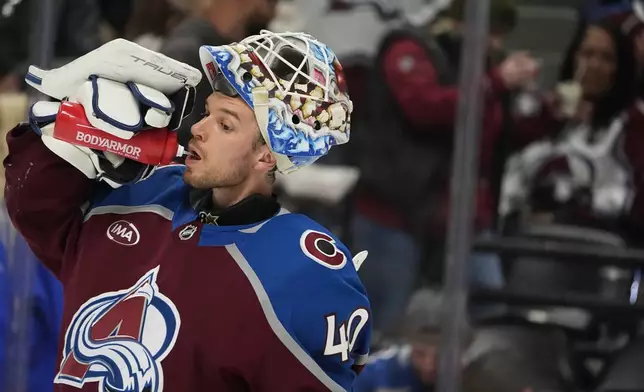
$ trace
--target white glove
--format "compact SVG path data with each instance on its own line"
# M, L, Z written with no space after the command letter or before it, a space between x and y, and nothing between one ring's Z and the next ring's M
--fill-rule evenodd
M182 119L190 113L194 96L194 89L201 79L202 73L195 68L155 52L123 39L116 39L62 67L51 70L43 70L31 65L24 81L39 91L53 98L78 102L83 105L88 119L92 125L113 135L128 140L137 132L147 128L158 128L170 126L171 130L178 128Z
M194 89L201 79L201 72L194 68L125 40L116 39L62 67L51 70L44 70L31 66L25 80L29 84L43 93L59 100L67 100L80 103L84 109L87 119L92 126L122 139L130 139L138 132L151 128L178 128L181 122L191 111L194 98ZM116 155L93 150L58 140L54 136L55 121L60 103L43 101L35 104L30 111L30 122L33 130L40 134L45 145L51 150L85 174L88 178L104 180L114 187L146 178L152 173L154 168Z
M44 145L57 155L65 160L89 178L108 183L111 187L116 188L126 184L143 180L154 174L155 166L142 164L108 152L97 151L59 140L53 137L56 116L60 106L60 102L54 102L40 101L33 105L29 113L31 129L40 135Z
M163 93L141 84L130 82L124 84L92 75L89 80L83 83L67 100L81 103L85 111L87 119L93 126L122 139L129 139L138 132L146 128L163 128L168 126L175 109L174 104Z

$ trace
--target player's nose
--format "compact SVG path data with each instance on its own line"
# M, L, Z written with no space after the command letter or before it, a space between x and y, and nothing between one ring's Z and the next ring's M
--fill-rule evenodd
M192 125L190 133L191 133L192 137L202 141L204 140L205 133L204 130L204 121L202 118L202 120L193 125Z

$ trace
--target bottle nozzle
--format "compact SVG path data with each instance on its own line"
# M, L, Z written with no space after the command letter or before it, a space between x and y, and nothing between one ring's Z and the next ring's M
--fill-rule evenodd
M187 155L185 149L182 145L178 144L177 147L176 157L181 157L185 155Z

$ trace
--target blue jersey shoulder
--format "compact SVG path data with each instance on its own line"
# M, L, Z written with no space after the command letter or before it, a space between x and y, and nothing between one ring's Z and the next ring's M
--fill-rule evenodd
M170 165L157 168L154 174L146 180L131 184L115 189L105 187L92 198L87 214L115 213L152 212L174 221L178 220L187 221L195 218L196 214L192 209L181 208L189 199L189 186L184 183L183 176L185 169L185 165ZM181 211L192 214L188 217L176 216Z
M237 240L236 246L247 261L265 291L277 318L286 331L312 362L308 368L321 377L327 377L343 390L349 390L356 376L356 368L365 364L369 350L371 327L371 312L366 293L359 279L348 250L333 234L315 222L302 215L286 213L274 217Z
M245 238L255 247L264 249L271 258L281 257L280 268L286 273L304 273L309 278L314 276L317 281L322 276L331 279L344 279L353 280L357 275L349 250L336 236L313 220L303 215L289 213L284 210L277 216L250 230L240 230L246 233L254 234Z

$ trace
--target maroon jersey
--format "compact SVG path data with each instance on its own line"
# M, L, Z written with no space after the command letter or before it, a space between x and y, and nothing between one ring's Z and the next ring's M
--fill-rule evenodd
M161 167L149 180L104 192L73 167L48 150L27 126L19 126L8 135L9 155L6 160L6 203L13 222L39 258L63 282L65 297L60 363L55 380L57 391L181 391L349 391L359 368L365 363L368 352L371 324L369 304L348 251L333 235L309 219L283 210L264 221L237 225L203 224L189 201L190 188L182 182L184 166Z
M527 147L509 159L503 189L501 212L505 214L515 211L529 201L534 209L540 212L551 212L564 211L569 220L606 229L614 230L632 240L640 247L644 214L644 155L644 105L639 98L632 106L616 117L605 128L592 130L584 124L567 126L564 120L555 116L556 109L545 104L537 116L522 119L516 133ZM523 125L530 126L526 133ZM541 128L541 133L533 131Z

